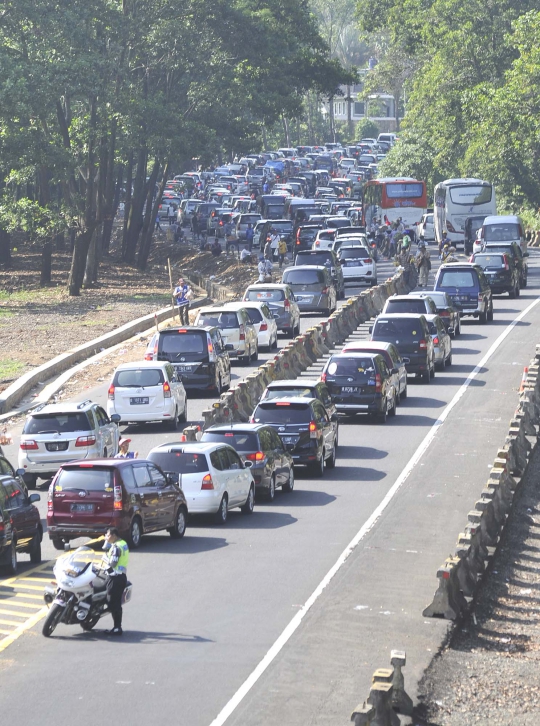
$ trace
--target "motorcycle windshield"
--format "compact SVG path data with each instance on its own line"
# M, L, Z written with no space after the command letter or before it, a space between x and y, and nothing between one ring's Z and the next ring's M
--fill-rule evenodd
M96 553L91 548L82 546L78 548L74 551L66 554L60 558L59 563L63 571L70 576L75 577L81 574L86 569L88 565L96 559Z

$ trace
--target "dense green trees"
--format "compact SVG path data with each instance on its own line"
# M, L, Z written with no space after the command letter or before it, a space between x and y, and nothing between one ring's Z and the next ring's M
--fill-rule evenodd
M153 203L155 185L163 187L170 173L183 169L192 158L246 151L255 144L262 124L297 115L305 92L311 89L330 96L347 77L338 61L332 60L305 0L185 0L181 3L166 0L5 0L0 21L0 262L9 263L8 231L22 227L43 250L43 282L47 282L52 244L61 245L68 231L72 241L73 257L69 283L70 294L77 295L81 287L96 282L99 259L108 249L114 216L121 193L126 197L126 211L122 247L123 259L144 268L148 260L157 201Z

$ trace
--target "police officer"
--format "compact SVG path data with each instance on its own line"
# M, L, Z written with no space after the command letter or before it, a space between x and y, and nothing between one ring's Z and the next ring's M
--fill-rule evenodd
M410 250L410 239L408 236L404 236L401 245L401 249L395 258L397 265L403 267L403 277L406 284L412 287L411 273L412 263L412 256Z
M104 566L107 570L109 577L107 585L109 596L109 609L113 618L113 626L112 630L106 632L110 635L119 636L123 635L122 626L122 596L127 584L127 568L129 557L129 551L127 543L121 538L117 527L110 527L105 536L105 541L104 548L106 551L103 557Z

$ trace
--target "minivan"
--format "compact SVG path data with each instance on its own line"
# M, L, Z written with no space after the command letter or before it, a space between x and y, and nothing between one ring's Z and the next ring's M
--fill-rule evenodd
M378 316L371 330L371 341L385 341L394 343L405 362L408 375L416 374L428 384L435 374L435 356L433 342L425 316L420 314L393 313Z
M472 316L479 319L480 323L484 324L488 321L493 320L493 304L491 288L482 268L478 265L471 263L451 263L441 266L437 272L433 290L446 292L460 311L461 316Z
M321 312L326 315L330 315L336 308L337 302L337 293L332 281L330 270L323 266L305 266L301 266L288 268L283 274L282 283L291 287L301 312Z
M513 215L493 215L485 218L480 232L481 238L486 245L491 243L506 242L516 242L520 247L524 256L527 251L527 243L523 221L519 216Z

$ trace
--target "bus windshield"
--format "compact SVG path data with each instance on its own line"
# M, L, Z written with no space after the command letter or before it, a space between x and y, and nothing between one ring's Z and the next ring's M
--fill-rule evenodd
M422 197L424 193L423 184L421 183L388 183L386 186L386 196L391 199L402 198L418 198Z
M478 185L468 185L466 186L458 186L450 188L450 199L453 204L468 206L482 205L491 202L492 196L492 189L491 185L482 186Z

